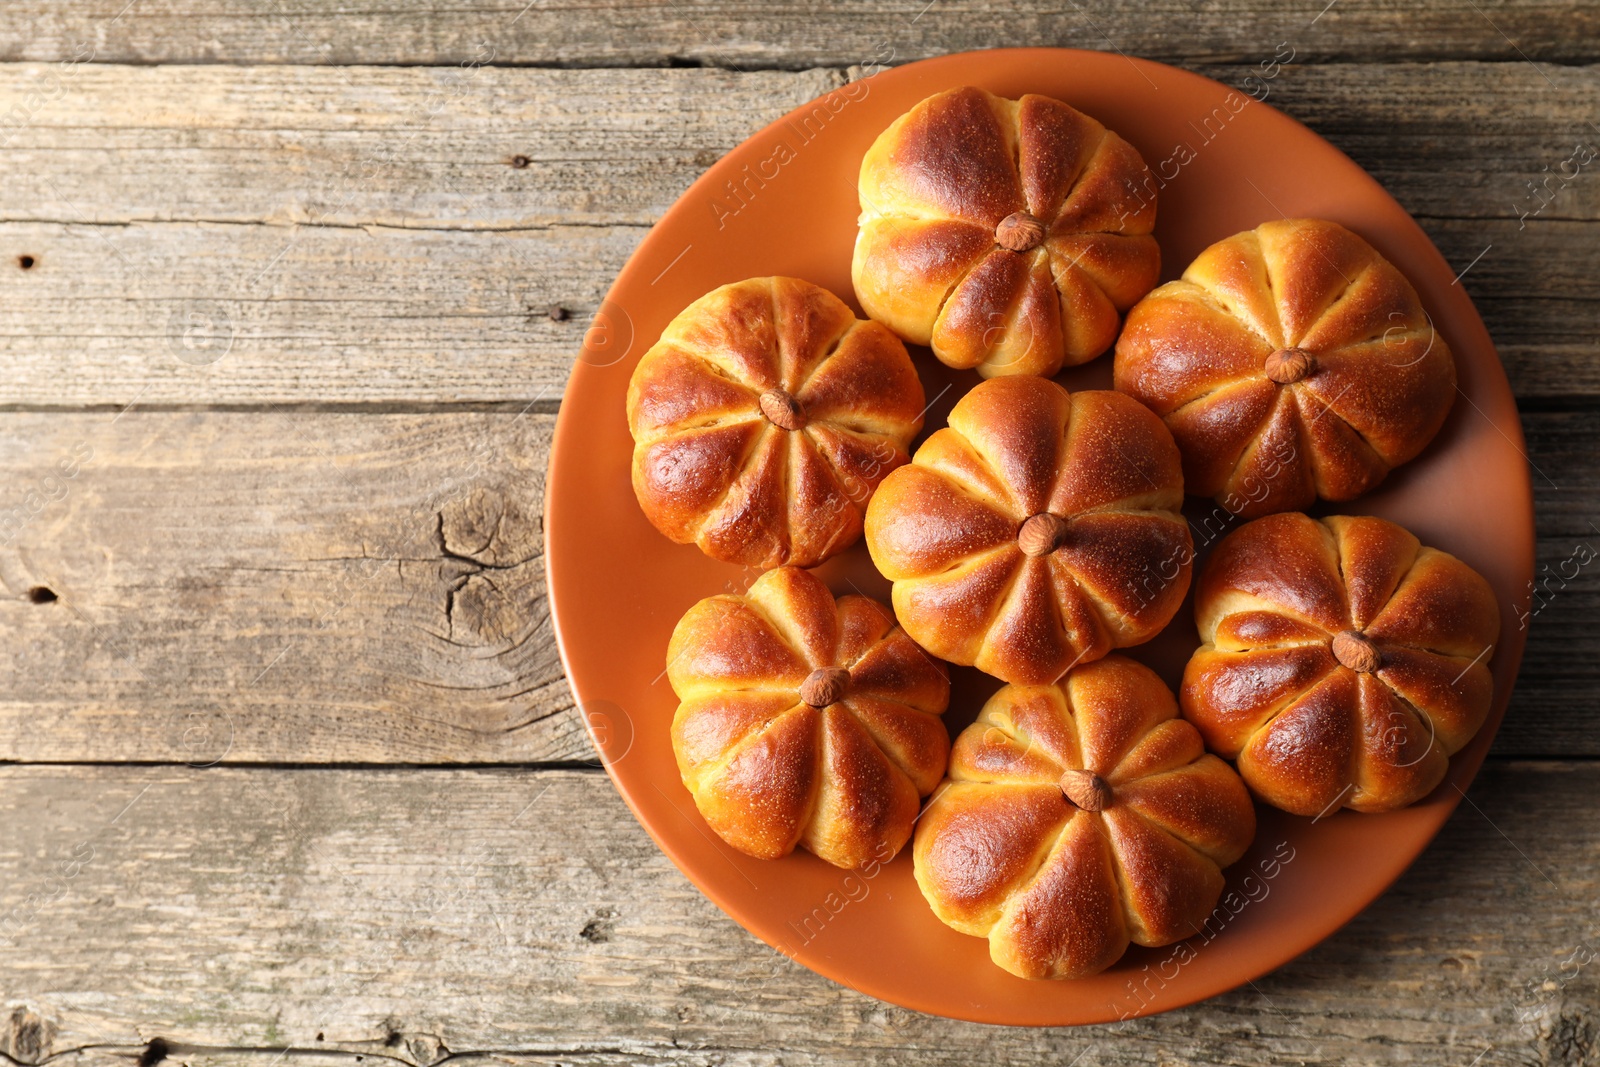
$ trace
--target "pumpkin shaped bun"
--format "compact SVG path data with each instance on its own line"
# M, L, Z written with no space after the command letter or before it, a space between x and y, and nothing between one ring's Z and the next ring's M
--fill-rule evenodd
M1152 638L1175 616L1189 586L1193 552L1189 528L1180 512L1183 486L1177 449L1158 419L1136 401L1112 391L1069 392L1047 378L1007 377L980 383L954 406L946 426L928 437L911 462L886 477L869 504L865 535L873 563L891 582L895 613L911 637L939 658L980 669L1009 682L1040 685L1055 681L1073 665Z
M862 595L835 599L819 578L799 568L785 567L763 573L744 595L717 595L694 604L677 625L668 650L668 676L680 701L670 734L683 781L710 827L734 848L758 858L779 858L799 844L838 867L855 868L890 859L909 839L921 798L931 792L944 772L950 739L940 716L950 700L946 668L916 647L885 607Z
M1248 792L1228 764L1204 752L1199 732L1180 718L1171 692L1153 671L1120 655L1075 668L1055 686L1007 686L995 694L952 747L949 776L918 823L913 853L916 880L937 917L957 931L987 938L994 963L1024 978L1073 978L1096 974L1117 961L1130 944L1167 945L1197 933L1217 904L1225 882L1220 870L1241 858L1255 834L1255 814Z
M1222 540L1207 563L1196 596L1196 616L1202 643L1189 662L1180 692L1184 715L1200 729L1209 749L1231 760L1257 796L1286 811L1315 817L1342 806L1369 812L1393 810L1419 800L1440 784L1452 756L1478 732L1490 709L1494 683L1488 665L1501 623L1495 595L1481 575L1451 555L1425 546L1399 525L1372 517L1313 518L1291 512L1252 521Z
M1057 100L1032 94L1013 101L967 86L936 94L919 103L880 134L863 159L858 186L861 209L852 273L856 294L866 312L912 343L931 346L936 357L953 368L975 368L980 375L1053 374L1063 366L1080 364L1105 352L1116 338L1121 314L1157 283L1161 253L1151 233L1155 219L1155 181L1137 150L1098 122Z
M1228 511L1248 517L1310 507L1318 498L1344 502L1371 490L1395 467L1416 457L1441 428L1457 394L1454 360L1407 279L1359 236L1331 221L1297 219L1272 221L1203 250L1180 278L1157 289L1131 310L1114 355L1114 386L1145 403L1165 421L1183 455L1187 491L1217 499Z
M920 428L926 398L904 345L882 325L857 319L846 305L830 292L797 278L755 278L721 287L696 301L674 319L635 368L627 394L627 415L634 442L632 481L639 504L656 529L678 543L694 543L715 559L764 569L784 564L812 567L859 539L866 502L886 473L907 461L907 446Z

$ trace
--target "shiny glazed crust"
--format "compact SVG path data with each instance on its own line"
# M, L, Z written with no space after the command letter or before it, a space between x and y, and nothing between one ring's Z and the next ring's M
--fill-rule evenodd
M1119 655L1074 669L1056 686L1007 686L994 695L952 747L949 776L918 824L913 851L916 880L937 916L957 931L988 938L992 960L1009 972L1025 978L1076 978L1100 972L1120 958L1130 942L1148 946L1167 945L1200 931L1224 888L1221 869L1240 859L1255 834L1255 813L1245 786L1224 762L1204 752L1198 731L1179 718L1172 694L1151 670ZM1085 810L1068 799L1062 781L1086 769L1106 786L1102 810Z
M1215 498L1233 512L1248 517L1309 507L1317 498L1346 501L1372 489L1396 466L1416 457L1440 429L1456 397L1454 360L1406 278L1360 237L1333 222L1299 219L1270 222L1217 243L1201 253L1180 278L1153 291L1130 312L1114 356L1115 386L1160 414L1180 446L1188 492Z
M1023 685L1053 683L1071 666L1150 639L1172 619L1186 594L1191 578L1192 540L1180 511L1183 489L1178 451L1157 418L1130 398L1108 390L1070 393L1047 378L1011 377L984 381L955 405L947 426L929 437L911 462L886 478L869 505L866 524L867 545L877 569L893 582L893 609L909 635L935 655ZM1024 551L1018 535L1041 512L1055 516L1060 532L1057 548L1034 556Z
M921 797L931 792L944 771L950 743L941 715L950 700L945 667L918 649L881 604L860 595L835 599L821 580L802 569L786 567L764 573L743 596L713 596L694 605L677 624L668 651L668 677L680 701L672 726L672 743L683 781L710 827L734 848L761 859L786 856L798 843L838 867L857 868L890 860L909 838ZM825 667L849 671L840 699L820 708L806 702L807 678Z
M762 568L786 564L814 566L859 538L866 502L887 472L906 462L908 445L920 428L926 398L903 344L882 325L856 319L848 307L828 291L795 278L756 278L719 288L694 302L672 322L634 370L627 394L627 414L634 441L632 481L639 504L656 529L678 543L693 543L718 560ZM773 403L784 395L791 409Z
M1453 556L1425 546L1399 525L1372 517L1330 517L1320 521L1291 512L1254 520L1221 541L1199 580L1195 611L1202 643L1187 666L1181 690L1182 713L1200 729L1208 748L1231 760L1257 796L1281 809L1313 817L1341 806L1374 813L1404 807L1424 797L1442 781L1449 759L1479 731L1490 708L1494 685L1488 665L1500 630L1497 601L1485 578Z
M1115 339L1121 314L1154 286L1159 276L1159 249L1151 233L1155 219L1155 182L1139 153L1122 138L1064 103L1037 94L1010 101L967 86L925 98L880 135L864 158L859 176L860 218L851 277L865 312L911 342L931 346L938 359L955 368L976 368L980 375L1053 374L1064 365L1078 365L1106 351ZM1002 246L1001 223L1019 212L1031 217L1028 247L1018 251Z

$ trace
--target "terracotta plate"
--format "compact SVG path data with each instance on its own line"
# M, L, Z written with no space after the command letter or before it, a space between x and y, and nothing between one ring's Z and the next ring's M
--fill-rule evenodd
M744 927L805 966L863 993L921 1011L992 1023L1084 1025L1171 1009L1224 991L1269 971L1324 939L1377 897L1421 852L1452 811L1482 760L1507 705L1526 636L1516 615L1532 576L1533 542L1531 495L1517 410L1491 341L1454 272L1407 213L1362 169L1309 130L1248 95L1271 81L1235 88L1158 64L1091 52L1031 48L956 55L889 70L831 93L759 132L710 169L654 227L618 278L589 333L561 407L548 480L546 528L551 603L567 675L616 786L655 841L696 885ZM810 279L854 303L850 279L859 162L870 143L895 117L929 94L966 83L1012 98L1032 91L1063 99L1119 132L1141 151L1161 182L1157 228L1167 280L1213 241L1283 215L1337 220L1364 236L1411 278L1458 360L1461 394L1443 431L1423 456L1391 477L1380 491L1340 509L1392 518L1486 574L1503 605L1502 644L1492 654L1497 699L1488 723L1434 794L1411 809L1380 816L1340 812L1314 821L1263 809L1255 847L1229 874L1229 890L1204 935L1165 949L1133 949L1109 972L1077 982L1027 982L991 964L986 941L956 933L937 922L914 885L909 850L870 877L845 874L802 852L773 863L743 857L711 835L678 777L668 737L676 701L662 670L669 635L683 611L703 596L746 588L756 575L669 542L647 523L632 494L624 392L636 361L680 309L718 284L780 273ZM1198 639L1187 607L1160 638L1132 652L1174 684ZM934 402L926 432L935 430L976 376L945 371L923 349L912 349ZM857 587L886 601L889 593L860 544L818 571L838 593ZM949 728L960 730L998 683L957 668ZM1059 377L1068 388L1110 387L1109 355ZM1204 555L1211 505L1191 498L1189 511Z

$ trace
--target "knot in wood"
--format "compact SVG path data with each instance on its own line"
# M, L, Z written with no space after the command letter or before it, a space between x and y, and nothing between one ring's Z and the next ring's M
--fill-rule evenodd
M1044 224L1037 218L1026 212L1015 212L1002 219L995 229L995 242L1002 247L1017 253L1027 252L1039 246L1043 241L1045 234Z
M772 423L783 429L792 431L801 429L806 424L806 418L800 404L791 394L780 388L774 388L763 393L760 398L760 408L764 416Z
M1024 521L1019 530L1017 540L1019 546L1025 554L1031 557L1041 557L1053 552L1064 544L1068 533L1068 524L1062 517L1048 512L1041 512Z
M801 685L800 690L801 699L807 704L815 708L823 708L842 700L849 689L851 677L847 669L836 667L823 667L815 670L808 675Z
M5 1034L0 1037L0 1052L24 1064L41 1063L45 1060L51 1058L52 1046L56 1031L55 1023L39 1014L29 1005L21 1004L14 1007Z
M1267 357L1264 366L1265 373L1269 379L1280 385L1292 384L1309 376L1315 369L1315 359L1311 353L1299 348L1290 347L1276 351Z
M1382 662L1381 654L1369 639L1357 631L1344 631L1334 636L1331 643L1333 654L1340 664L1352 670L1362 673L1370 673L1378 670Z
M1080 809L1089 812L1100 812L1111 805L1113 798L1111 787L1103 778L1087 770L1073 769L1064 772L1059 784L1063 793L1070 802Z

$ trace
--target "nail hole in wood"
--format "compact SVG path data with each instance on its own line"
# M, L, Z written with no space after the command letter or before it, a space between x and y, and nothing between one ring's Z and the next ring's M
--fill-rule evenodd
M23 270L29 270L33 268L36 262L34 257L30 255L20 255L17 260L19 267Z
M51 589L45 586L35 586L28 590L24 597L31 603L38 605L48 604L59 600L58 595Z
M531 159L525 155L519 155L512 156L510 162L511 166L516 169L526 169L531 163Z

